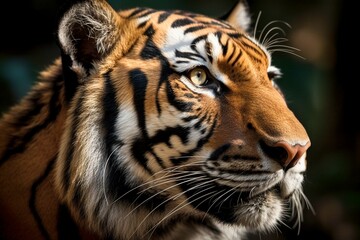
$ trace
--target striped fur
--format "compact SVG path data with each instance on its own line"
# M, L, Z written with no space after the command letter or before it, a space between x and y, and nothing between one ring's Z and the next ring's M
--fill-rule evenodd
M89 0L76 2L63 15L59 24L58 35L61 57L42 73L39 81L22 101L5 114L0 123L0 179L1 239L118 239L122 240L141 239L240 239L248 230L271 231L290 214L301 216L303 196L301 186L306 168L306 151L310 144L306 131L288 107L282 94L272 79L280 73L271 63L271 56L267 49L247 33L250 21L246 3L242 1L222 20L182 11L160 11L143 7L115 12L104 0ZM206 74L206 81L199 86L192 77L201 72Z

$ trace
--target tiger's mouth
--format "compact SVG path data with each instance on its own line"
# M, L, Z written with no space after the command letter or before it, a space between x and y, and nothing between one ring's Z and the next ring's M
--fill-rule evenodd
M249 184L248 187L239 187L242 183L246 184L246 181L240 181L236 177L231 181L227 178L209 176L202 171L199 171L191 176L195 179L199 179L199 181L188 181L178 182L187 198L189 204L194 208L205 214L207 216L211 215L223 223L239 225L255 229L264 228L269 225L275 226L277 222L281 219L284 209L290 201L294 193L301 191L302 173L293 171L291 173L280 171L271 173L266 181L261 181L261 175L254 175L252 181L253 185Z
M258 185L251 188L241 188L237 187L241 184L237 181L232 181L228 179L220 179L221 185L225 185L243 193L244 198L243 196L242 200L250 200L267 194L270 192L274 194L280 198L286 200L290 198L296 190L298 188L301 186L301 182L303 177L302 173L292 173L293 176L298 176L293 179L289 179L286 174L275 174L274 172L274 176L269 181L263 182L259 182ZM300 178L301 180L296 180Z

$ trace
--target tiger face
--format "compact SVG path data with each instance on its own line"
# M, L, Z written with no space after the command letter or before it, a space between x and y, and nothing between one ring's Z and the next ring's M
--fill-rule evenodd
M301 207L297 204L303 195L301 188L306 168L306 152L311 143L304 128L287 106L285 99L273 80L279 74L279 70L271 64L270 52L247 33L249 21L246 5L241 1L224 20L210 18L202 15L177 11L161 11L140 8L115 12L106 2L93 0L75 4L64 15L59 26L59 42L62 52L62 66L69 109L56 167L56 183L60 197L69 206L73 216L105 235L120 236L125 239L136 239L140 236L160 236L169 225L198 223L220 229L231 228L234 233L244 228L262 230L271 230L283 219L287 203L292 200L301 212Z

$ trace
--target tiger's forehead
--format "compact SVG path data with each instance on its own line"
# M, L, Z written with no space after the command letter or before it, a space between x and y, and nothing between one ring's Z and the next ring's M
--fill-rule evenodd
M271 60L270 55L263 46L262 46L254 39L241 30L235 29L230 25L225 22L199 14L192 13L181 11L162 11L145 8L138 8L119 13L122 15L137 21L139 28L145 28L151 26L155 31L152 37L152 40L169 62L172 68L180 73L185 72L195 67L200 66L206 67L217 79L225 83L231 79L235 79L245 70L253 69L257 72L266 72L270 65Z

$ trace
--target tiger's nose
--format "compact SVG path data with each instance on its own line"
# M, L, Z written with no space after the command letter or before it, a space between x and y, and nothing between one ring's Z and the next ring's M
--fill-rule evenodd
M307 150L310 146L312 144L308 140L306 144L293 144L293 145L285 141L280 141L276 143L272 146L267 145L263 140L260 144L261 148L264 152L267 155L271 158L278 162L283 168L285 170L289 169L295 166L298 162L301 157Z

